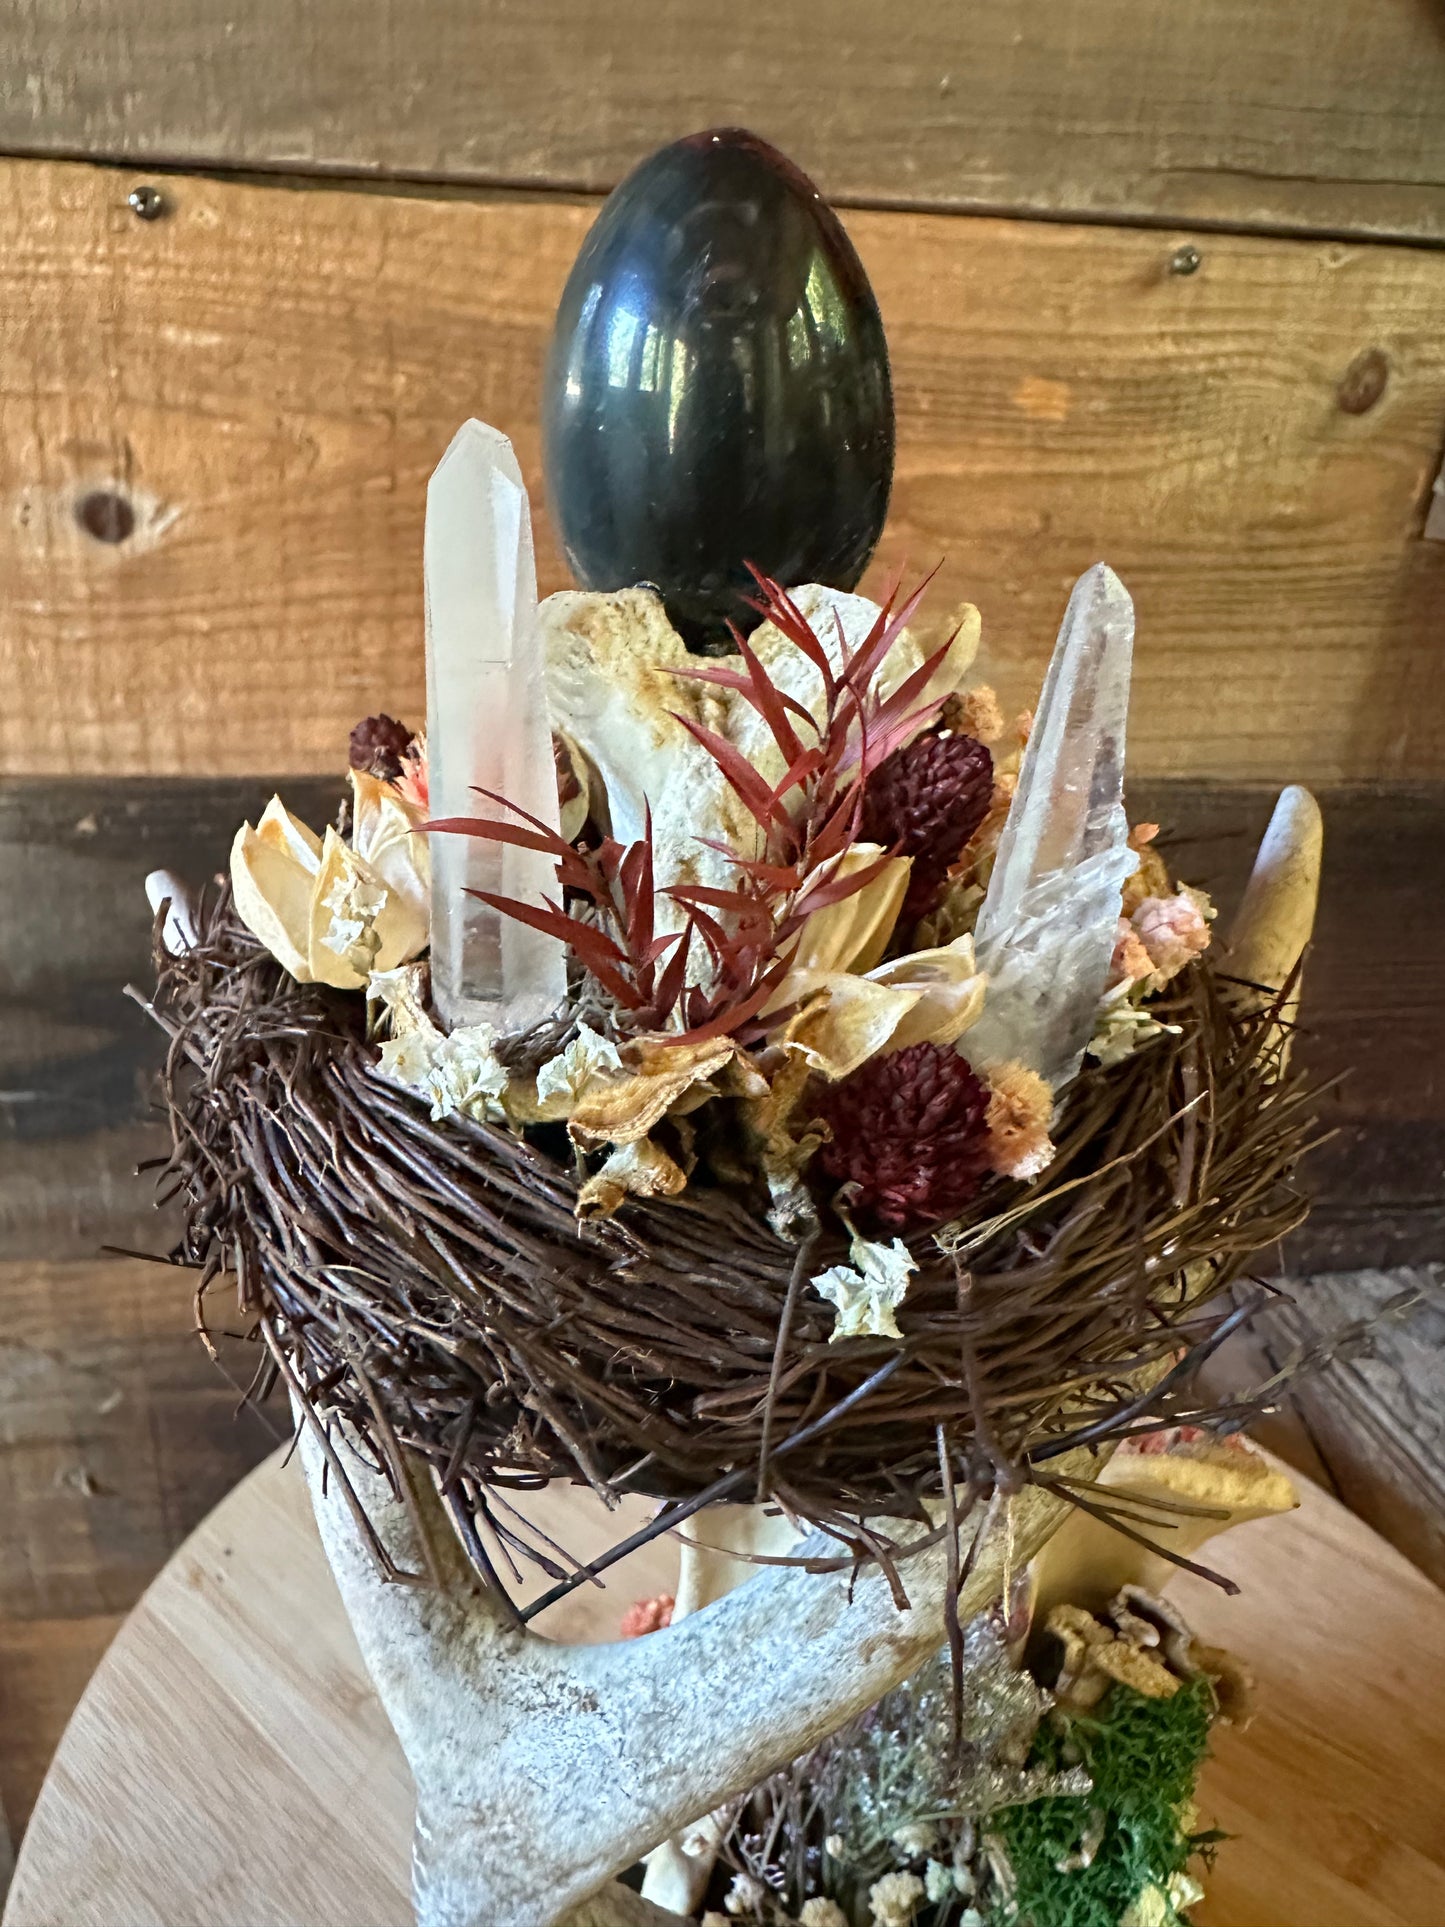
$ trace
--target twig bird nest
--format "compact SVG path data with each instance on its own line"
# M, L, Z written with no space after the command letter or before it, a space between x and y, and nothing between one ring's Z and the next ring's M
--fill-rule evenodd
M1311 1127L1303 1082L1282 1069L1279 1010L1192 962L1149 1007L1164 1029L1108 1068L1089 1061L1063 1094L1049 1166L1030 1180L988 1176L964 1213L905 1241L916 1266L891 1336L837 1337L837 1313L809 1281L849 1257L849 1235L825 1213L799 1244L777 1235L760 1178L697 1178L679 1197L627 1199L610 1217L577 1215L587 1167L556 1124L515 1130L456 1114L441 1120L383 1070L357 995L295 979L243 925L225 887L201 907L197 942L177 957L158 949L154 1012L171 1035L165 1075L175 1145L166 1177L187 1203L177 1262L199 1267L198 1322L233 1280L245 1329L263 1344L257 1391L284 1382L321 1422L340 1417L404 1486L407 1460L436 1476L463 1545L485 1577L526 1557L571 1584L564 1555L537 1544L506 1496L557 1478L664 1498L659 1531L711 1499L766 1496L840 1540L840 1558L890 1557L880 1518L919 1518L949 1477L975 1493L1045 1479L1067 1447L1200 1418L1192 1372L1234 1317L1227 1292L1254 1252L1288 1232L1304 1213L1289 1176Z

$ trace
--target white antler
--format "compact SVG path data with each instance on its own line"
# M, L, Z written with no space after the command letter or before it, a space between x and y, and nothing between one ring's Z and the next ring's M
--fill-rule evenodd
M1317 801L1307 789L1291 785L1281 792L1261 843L1228 944L1225 966L1230 973L1272 992L1281 989L1302 960L1312 934L1317 906L1323 851L1323 822ZM1288 1023L1299 1005L1300 985L1296 980L1282 1018Z
M878 1570L821 1575L773 1567L665 1633L608 1646L564 1648L511 1625L503 1603L477 1590L447 1545L439 1510L434 1534L446 1581L441 1589L382 1582L335 1475L323 1480L326 1456L309 1427L301 1447L321 1535L362 1652L413 1771L418 1793L414 1888L419 1927L550 1927L655 1844L815 1743L914 1671L943 1642L948 1560L937 1545L903 1565L911 1607L900 1612ZM410 1517L383 1479L350 1463L351 1481L389 1556L401 1568L419 1570L421 1552ZM1022 1563L1042 1545L1067 1506L1049 1492L1028 1487L1013 1500L1013 1553ZM1001 1533L986 1531L960 1602L965 1621L999 1593L1005 1552Z

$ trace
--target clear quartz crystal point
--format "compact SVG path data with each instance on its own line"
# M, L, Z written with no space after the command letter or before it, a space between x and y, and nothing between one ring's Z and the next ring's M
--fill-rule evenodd
M1136 866L1122 799L1134 623L1133 602L1115 574L1101 562L1075 584L1059 633L975 934L978 960L990 979L984 1012L963 1045L968 1056L986 1065L1016 1059L1043 1074L1056 1089L1077 1073L1113 957L1122 884Z
M462 425L429 480L424 547L430 809L434 818L507 814L475 790L492 791L556 829L558 800L537 608L535 565L528 496L508 438L473 418ZM429 838L432 876L431 947L433 997L447 1027L488 1022L500 1032L525 1028L553 1011L565 993L564 953L560 942L464 894L480 888L535 904L557 893L555 865L546 855L457 834L436 833Z

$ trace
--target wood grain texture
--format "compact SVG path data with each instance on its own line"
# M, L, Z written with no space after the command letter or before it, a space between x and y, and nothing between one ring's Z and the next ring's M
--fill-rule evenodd
M64 1720L116 1626L187 1532L274 1443L279 1415L239 1411L236 1386L206 1358L190 1327L185 1278L156 1265L92 1259L88 1264L0 1263L0 1767L0 1801L17 1831L23 1826ZM236 1379L248 1375L254 1360L238 1346L223 1354Z
M166 865L199 882L223 866L237 823L263 808L272 788L263 780L213 785L167 781L16 783L0 780L0 1127L0 1259L93 1258L104 1243L163 1250L174 1233L169 1220L158 1220L151 1185L135 1180L135 1165L163 1148L168 1139L153 1102L160 1034L122 990L127 981L144 982L149 968L152 918L141 887L147 870ZM287 785L304 815L321 822L333 811L341 786L334 780Z
M0 1807L17 1839L31 1812L61 1735L93 1672L121 1624L124 1615L112 1614L69 1619L14 1620L0 1617ZM4 1836L0 1832L0 1901L5 1891Z
M1445 1588L1445 1265L1330 1274L1313 1278L1263 1316L1251 1335L1269 1372L1311 1345L1363 1323L1368 1333L1321 1374L1302 1376L1291 1390L1292 1414L1318 1458L1331 1490L1440 1585ZM1243 1383L1239 1362L1227 1345L1218 1360L1219 1373ZM1283 1449L1299 1463L1292 1440Z
M128 213L123 171L0 162L0 669L0 766L11 772L290 772L336 768L351 723L378 706L416 718L422 709L420 542L425 478L460 419L477 412L511 432L539 504L537 394L543 345L556 297L594 206L566 199L472 199L173 179L169 217L147 225ZM1135 230L870 212L851 220L890 329L899 409L899 465L892 520L872 576L945 562L932 605L939 620L966 594L984 610L986 663L1012 699L1032 700L1073 575L1103 554L1126 578L1141 610L1131 764L1137 772L1321 781L1445 776L1445 715L1435 663L1445 548L1419 536L1445 424L1445 256L1418 249L1200 236L1200 272L1171 275L1169 237ZM1388 370L1381 397L1362 415L1340 406L1340 384L1361 355L1378 349ZM118 543L88 533L76 511L95 492L120 497L133 529ZM564 580L545 527L539 551L544 587Z
M403 1922L412 1794L403 1761L369 1687L312 1527L300 1478L269 1464L242 1487L180 1552L110 1649L57 1756L22 1851L5 1927L130 1927L349 1926ZM1214 1927L1418 1927L1445 1914L1445 1872L1431 1771L1445 1710L1445 1618L1437 1592L1324 1494L1306 1488L1298 1515L1239 1529L1216 1553L1244 1590L1234 1601L1195 1581L1174 1588L1201 1635L1245 1654L1260 1679L1261 1713L1247 1732L1223 1734L1203 1786L1201 1812L1231 1830L1199 1921ZM626 1600L670 1585L676 1559L664 1541L622 1566L558 1636L611 1638ZM584 1493L556 1488L533 1506L565 1543L595 1535L597 1507Z
M523 9L499 0L311 0L301 12L279 0L235 10L212 0L11 0L0 41L0 142L7 150L213 166L330 170L495 184L607 188L657 143L711 125L746 123L784 146L840 201L1363 231L1438 239L1445 233L1445 28L1434 0L1201 0L1187 8L1142 0L1013 0L1006 6L915 0L902 12L861 0L741 0L725 8L662 0L599 8L585 0L551 0Z

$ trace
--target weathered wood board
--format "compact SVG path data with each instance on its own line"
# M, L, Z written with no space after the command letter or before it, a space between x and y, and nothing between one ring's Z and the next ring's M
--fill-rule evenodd
M841 201L1289 226L1440 238L1445 232L1445 40L1438 9L1424 0L1199 0L1185 7L1148 0L1013 0L1008 6L913 0L904 9L858 0L745 0L723 7L668 0L601 7L579 0L516 8L497 0L308 0L260 0L240 11L214 0L11 0L0 33L0 141L7 150L213 166L332 170L529 186L606 188L656 143L707 126L745 123L784 145Z
M190 1327L187 1278L156 1265L93 1258L72 1264L0 1262L0 1803L17 1831L23 1826L64 1721L117 1625L180 1539L275 1442L283 1414L240 1410L234 1380L245 1381L256 1362L247 1347L225 1347L232 1380L210 1363Z
M595 207L570 198L470 198L170 179L171 213L147 224L126 209L127 173L44 163L0 162L0 671L0 768L13 773L285 772L333 768L352 722L378 706L416 718L422 705L420 540L425 478L460 419L476 412L512 433L540 509L537 414L540 361L558 290ZM1427 779L1445 775L1445 709L1436 665L1445 547L1420 536L1445 424L1445 255L1420 249L1202 236L1196 274L1170 273L1175 238L1144 230L873 212L850 219L890 328L900 415L894 510L872 581L906 560L917 573L944 559L931 604L939 621L966 595L984 610L987 663L1012 699L1031 700L1073 575L1104 554L1137 595L1141 619L1131 751L1134 771L1263 780ZM543 586L564 580L544 527Z
M110 1649L63 1742L23 1845L4 1927L350 1927L404 1922L412 1797L409 1776L364 1671L320 1551L299 1473L270 1462L226 1502L177 1555ZM1431 1586L1324 1494L1306 1488L1299 1514L1241 1529L1215 1556L1244 1589L1236 1601L1195 1580L1173 1589L1202 1636L1245 1655L1260 1681L1260 1714L1244 1733L1222 1733L1202 1788L1201 1815L1231 1831L1198 1919L1212 1927L1419 1927L1445 1917L1445 1857L1438 1826L1434 1765L1445 1708L1445 1603ZM610 1638L627 1599L670 1587L676 1555L665 1541L619 1567L604 1593L580 1592L550 1631L559 1638ZM548 1530L584 1558L622 1528L584 1494L554 1488L541 1503Z

